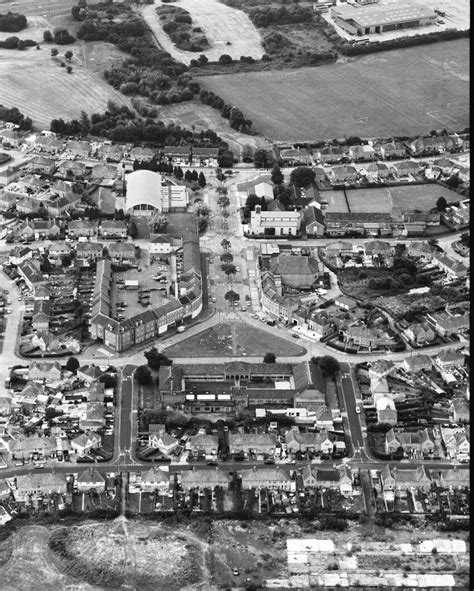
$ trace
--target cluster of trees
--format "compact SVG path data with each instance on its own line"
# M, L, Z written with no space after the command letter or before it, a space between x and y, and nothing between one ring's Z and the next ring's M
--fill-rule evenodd
M252 211L255 211L255 207L258 205L261 206L261 211L267 211L267 205L265 197L261 197L261 198L254 194L251 194L247 197L245 205L243 209L243 215L245 219L249 219Z
M198 233L201 235L207 230L211 213L210 208L205 205L201 202L198 206L196 212L198 229Z
M49 30L44 31L43 35L43 39L45 43L54 43L60 45L64 45L71 44L75 42L75 38L71 35L67 29L63 27L57 27L52 32Z
M172 42L180 49L185 51L198 52L203 50L209 47L209 42L199 27L193 27L192 17L189 12L182 8L174 6L172 7L161 6L157 8L157 13L164 22L163 29L169 36Z
M75 119L67 122L62 119L52 119L50 126L51 131L63 135L89 135L105 137L116 142L148 142L163 145L170 145L191 144L197 146L218 147L223 156L228 150L228 145L212 130L196 132L179 126L172 123L166 124L161 121L140 118L126 106L118 105L112 101L108 101L105 113L94 113L90 117L83 111L79 120Z
M249 131L252 125L252 121L245 118L242 112L237 108L227 103L220 97L211 91L203 90L198 94L201 102L214 108L220 111L221 116L229 120L229 123L232 128L244 133Z
M36 46L37 42L30 39L26 39L22 40L15 36L11 36L13 37L9 37L3 41L0 41L0 48L7 49L13 49L24 50L28 47Z
M19 32L27 27L27 20L25 16L21 14L9 12L5 14L0 14L0 31L5 32Z
M13 123L19 125L19 129L24 130L30 130L32 127L32 120L28 117L21 113L17 107L7 107L0 103L0 120Z
M310 7L303 7L298 5L294 5L290 7L282 6L278 8L274 7L259 7L252 10L249 13L250 18L255 25L259 27L267 27L273 25L281 25L301 23L308 23L312 21L314 12Z
M311 363L318 365L324 377L330 378L334 378L340 370L340 365L337 359L331 356L328 355L320 357L311 357Z
M149 351L145 351L144 355L147 360L148 367L153 370L158 371L163 366L168 366L172 365L172 361L165 355L159 352L156 347L152 347Z

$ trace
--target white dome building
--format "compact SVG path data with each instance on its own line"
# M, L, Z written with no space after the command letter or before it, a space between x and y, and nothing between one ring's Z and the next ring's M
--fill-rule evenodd
M131 214L147 216L152 215L157 212L162 212L163 208L162 197L162 178L160 174L149 170L138 170L131 173L126 176L126 211Z

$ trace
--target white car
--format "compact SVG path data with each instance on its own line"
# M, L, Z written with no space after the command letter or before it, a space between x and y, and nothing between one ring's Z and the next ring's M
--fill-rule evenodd
M359 414L361 413L361 409L360 406L356 406L356 413Z

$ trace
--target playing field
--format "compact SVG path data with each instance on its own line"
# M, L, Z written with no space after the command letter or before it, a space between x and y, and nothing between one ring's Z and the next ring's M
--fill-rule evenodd
M452 41L374 54L319 67L294 70L269 71L198 78L200 84L243 110L244 114L253 121L255 130L272 139L287 141L305 141L354 135L365 137L426 133L435 128L461 129L469 125L469 39Z
M436 206L436 203L440 196L444 196L447 202L459 201L459 195L455 192L435 184L427 184L423 185L408 185L393 187L388 187L346 190L347 203L342 191L333 191L338 196L332 203L332 208L328 207L328 211L345 213L349 210L354 213L391 213L396 209L406 212L415 210L428 211ZM327 199L331 192L326 191L324 195Z
M348 213L348 206L344 192L339 190L333 191L326 191L322 190L320 193L320 198L328 202L325 212Z
M94 66L89 70L84 67L82 48L76 44L60 49L61 54L69 48L75 53L72 60L73 72L69 75L65 68L60 66L57 60L51 59L49 47L43 46L39 51L32 48L25 51L0 50L0 103L9 106L16 106L28 116L32 118L35 125L48 129L52 118L61 118L68 120L79 117L82 110L88 113L103 112L106 108L107 102L110 98L116 103L130 105L129 100L113 88L98 74L93 71ZM90 48L88 59L94 58L94 49ZM97 48L96 58L101 55Z

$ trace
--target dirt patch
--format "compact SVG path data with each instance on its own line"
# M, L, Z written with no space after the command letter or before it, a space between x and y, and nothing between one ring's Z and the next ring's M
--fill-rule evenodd
M87 524L70 528L61 528L53 533L50 544L63 568L81 580L98 582L103 588L115 588L126 585L145 590L164 589L177 591L198 582L202 575L201 565L203 561L201 548L187 535L159 526L153 526L136 522L130 523L122 518L109 523L99 524Z

